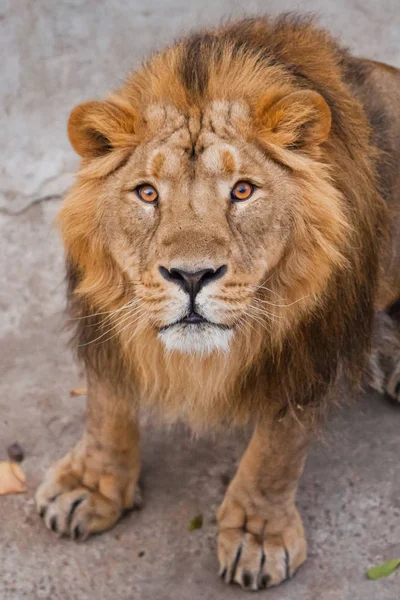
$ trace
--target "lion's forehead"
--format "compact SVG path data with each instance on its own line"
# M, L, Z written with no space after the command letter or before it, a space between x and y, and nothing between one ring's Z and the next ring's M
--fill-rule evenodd
M182 170L186 170L195 161L197 165L214 174L225 173L232 174L239 166L239 154L235 144L248 124L249 116L247 105L239 102L230 102L221 100L212 102L201 111L194 109L191 114L184 113L173 106L162 106L156 105L150 106L146 112L145 117L150 139L149 145L151 149L148 159L147 170L153 177L175 177L182 174Z

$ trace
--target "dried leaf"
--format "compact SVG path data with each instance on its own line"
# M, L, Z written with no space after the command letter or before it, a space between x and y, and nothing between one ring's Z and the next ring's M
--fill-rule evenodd
M190 521L189 526L189 531L191 532L197 529L201 529L203 524L203 516L201 515L199 515Z
M373 580L377 580L388 576L392 574L400 565L400 559L394 559L392 560L377 566L371 568L367 571L367 575L369 579Z
M70 390L70 396L72 397L76 397L80 396L87 395L87 388L85 387L78 387L80 388L75 388Z
M14 494L26 492L25 483L25 475L21 468L17 463L2 461L0 464L0 495Z

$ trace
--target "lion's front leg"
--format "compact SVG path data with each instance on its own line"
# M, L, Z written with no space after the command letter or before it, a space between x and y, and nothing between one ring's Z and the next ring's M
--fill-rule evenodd
M255 590L277 585L293 576L301 564L306 560L307 548L302 521L295 505L295 496L299 478L304 466L307 444L307 435L298 424L289 421L281 423L258 425L247 450L240 464L237 474L229 486L218 514L219 533L218 542L218 553L221 575L227 583L236 582L246 589Z
M82 438L70 452L50 468L36 494L36 506L47 527L60 535L70 536L74 539L84 539L92 533L104 531L114 525L125 509L131 508L140 501L137 485L140 466L139 447L139 433L136 419L131 408L126 400L112 395L99 384L91 383L89 389L87 429Z

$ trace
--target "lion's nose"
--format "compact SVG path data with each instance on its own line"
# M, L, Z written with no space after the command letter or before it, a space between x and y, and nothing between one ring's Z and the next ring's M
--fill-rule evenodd
M222 277L226 273L227 267L225 264L216 269L208 268L192 272L177 268L168 269L162 266L159 267L160 273L166 280L174 282L190 295L192 301L194 301L195 297L204 286Z

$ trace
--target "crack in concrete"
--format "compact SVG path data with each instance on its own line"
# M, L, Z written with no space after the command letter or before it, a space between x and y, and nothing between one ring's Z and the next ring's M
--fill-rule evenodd
M25 206L21 209L17 211L11 211L4 207L0 207L0 214L4 214L4 215L13 217L15 216L19 216L29 211L33 206L46 202L61 199L63 195L59 194L52 194L54 195L49 195L37 198L32 201Z

